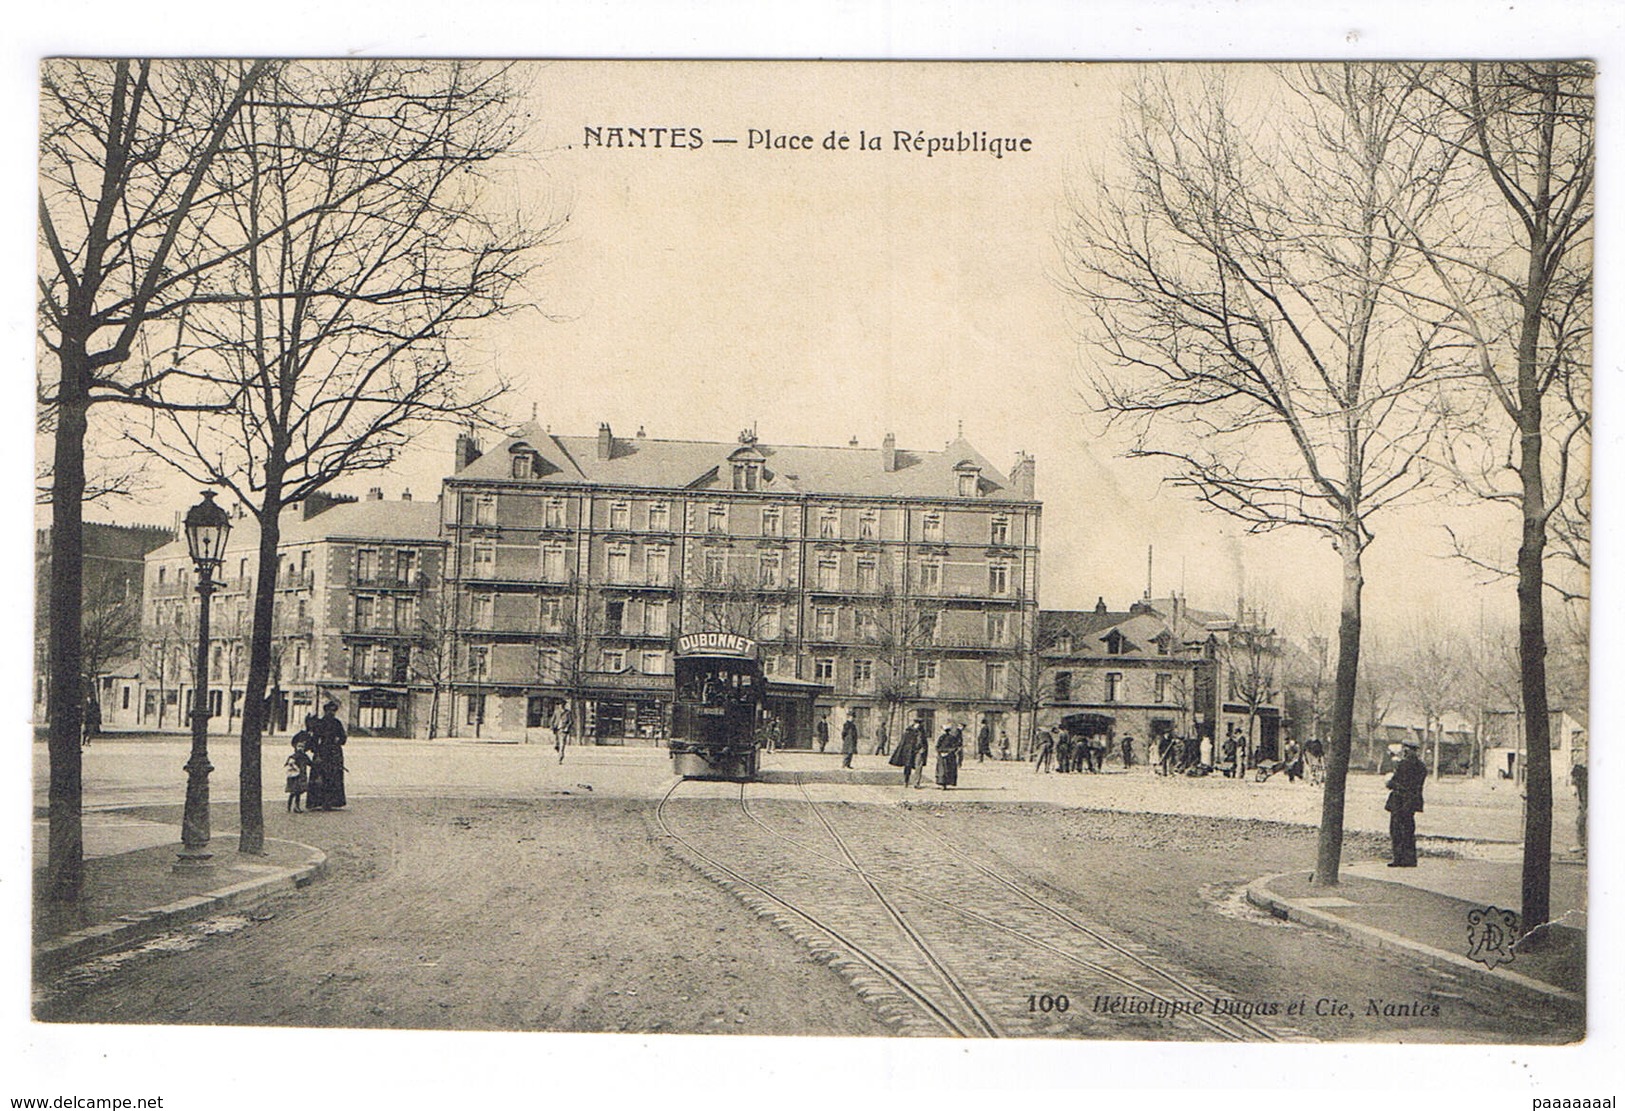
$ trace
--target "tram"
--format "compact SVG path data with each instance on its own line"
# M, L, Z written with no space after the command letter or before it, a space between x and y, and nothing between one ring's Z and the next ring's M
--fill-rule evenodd
M757 774L759 751L757 735L765 689L756 642L747 637L726 633L695 633L679 637L674 662L674 710L669 750L675 775L690 778L746 780Z

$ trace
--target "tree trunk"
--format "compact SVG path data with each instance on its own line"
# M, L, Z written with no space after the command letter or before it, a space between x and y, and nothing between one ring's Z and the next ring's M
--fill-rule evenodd
M1339 647L1334 685L1331 731L1326 748L1322 814L1313 883L1318 886L1334 886L1338 884L1344 828L1345 794L1351 752L1361 632L1362 554L1360 540L1352 531L1338 540L1343 564L1343 582L1338 634Z
M270 673L274 612L279 564L280 516L282 491L280 477L269 473L259 513L259 540L249 665L245 684L240 738L239 845L240 854L264 855L264 828L261 748L266 714L265 695Z
M1518 350L1521 437L1522 535L1518 556L1519 659L1526 749L1526 801L1522 879L1522 928L1526 935L1549 922L1552 805L1552 775L1544 619L1544 553L1546 538L1545 490L1542 466L1542 398L1536 366L1540 300L1532 299L1527 304Z
M88 396L87 366L83 344L65 337L60 359L61 376L53 458L51 550L49 606L52 619L49 632L47 694L49 774L47 892L52 901L76 901L80 896L83 878L81 731L84 693L79 679L82 668L82 588L84 461L83 444L87 426Z

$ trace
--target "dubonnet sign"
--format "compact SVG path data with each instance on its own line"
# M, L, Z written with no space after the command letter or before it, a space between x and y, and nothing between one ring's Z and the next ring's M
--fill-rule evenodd
M679 637L677 651L679 655L701 654L710 655L729 655L754 658L758 645L751 639L740 634L713 632L688 634Z

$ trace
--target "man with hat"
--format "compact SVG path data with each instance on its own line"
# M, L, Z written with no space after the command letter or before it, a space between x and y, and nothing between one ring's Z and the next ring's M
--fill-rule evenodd
M1390 793L1385 807L1390 814L1390 829L1392 857L1389 867L1417 867L1417 854L1415 836L1415 815L1424 809L1423 785L1428 773L1419 756L1420 742L1413 737L1406 737L1400 744L1389 746L1397 759L1393 772L1386 785Z
M343 808L346 804L343 749L347 739L343 723L334 715L340 704L329 699L324 705L323 716L307 722L307 728L313 737L315 749L307 798L307 810L329 810Z

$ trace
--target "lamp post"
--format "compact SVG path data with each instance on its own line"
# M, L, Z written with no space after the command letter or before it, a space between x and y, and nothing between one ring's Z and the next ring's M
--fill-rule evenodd
M212 868L212 854L207 850L210 837L209 789L208 776L213 769L207 754L208 701L209 615L211 597L216 585L214 575L221 562L231 525L228 514L214 502L215 492L203 491L203 501L189 509L184 519L184 530L190 556L196 566L199 601L198 632L192 716L192 748L184 769L188 775L182 823L182 847L173 868L178 872Z

